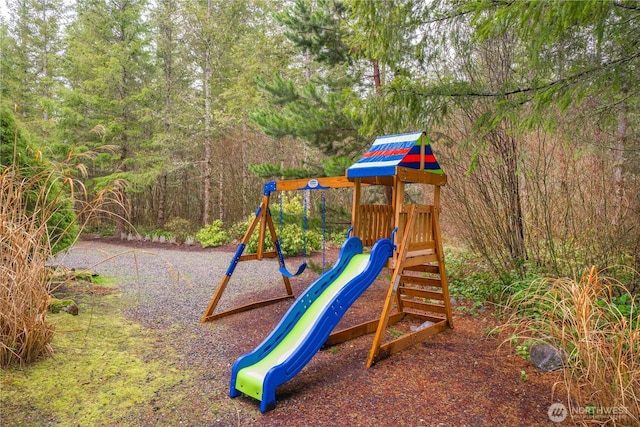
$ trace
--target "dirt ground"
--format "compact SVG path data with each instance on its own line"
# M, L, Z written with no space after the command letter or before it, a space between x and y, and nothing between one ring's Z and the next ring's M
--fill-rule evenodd
M551 426L547 411L552 403L561 401L563 396L553 396L554 383L561 381L561 373L541 373L519 356L510 345L501 345L505 337L497 337L486 332L499 324L491 308L473 310L461 303L454 306L454 327L406 350L381 361L368 370L365 365L373 336L365 336L319 352L300 373L277 390L277 407L269 412L261 415L258 401L243 396L233 399L227 396L232 362L261 342L278 322L291 303L287 301L203 324L199 320L224 270L206 272L201 280L194 271L206 259L215 259L226 265L235 250L233 246L207 250L191 247L172 247L165 253L165 247L146 244L138 247L159 253L179 267L178 257L186 263L181 268L189 276L191 297L164 294L175 291L144 279L137 281L138 304L127 315L156 333L159 351L152 358L162 361L162 346L170 346L181 355L180 361L170 361L172 369L184 369L195 373L189 381L158 392L157 398L117 421L112 425L166 425L355 426ZM388 285L382 274L345 315L338 328L374 318L379 315ZM227 304L231 306L285 292L281 282L276 281L273 286L254 292L233 294ZM318 275L310 273L291 280L295 292L298 296ZM82 252L105 250L123 242L83 242ZM266 259L255 274L278 268L275 261ZM401 330L417 323L405 322L391 328ZM287 259L288 264L293 270L301 259ZM139 269L149 264L138 255ZM335 258L338 249L333 249L327 259ZM320 264L320 253L311 258ZM237 271L247 266L240 262ZM571 425L567 420L560 425ZM182 309L181 304L191 305Z
M505 337L492 337L487 331L498 324L493 314L487 310L479 313L454 315L454 327L411 348L381 361L368 370L365 365L373 337L367 336L319 352L301 373L278 390L276 410L260 416L260 425L337 425L354 426L528 426L551 425L547 412L550 404L560 400L552 398L553 383L562 379L560 373L542 373L531 366L508 345L500 345ZM337 329L373 319L379 312L387 290L387 282L379 279L353 306ZM241 314L232 320L240 330L250 331L255 328L255 315ZM419 325L419 321L409 319L389 328L395 331ZM242 405L257 405L256 400L240 398ZM253 350L253 346L236 343L244 352ZM258 343L262 334L258 334L249 342ZM262 316L271 316L267 308ZM387 341L394 337L388 332Z

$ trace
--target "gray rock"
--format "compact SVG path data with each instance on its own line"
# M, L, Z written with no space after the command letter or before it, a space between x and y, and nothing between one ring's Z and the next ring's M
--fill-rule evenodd
M529 349L530 363L537 368L543 371L548 372L555 371L559 369L562 369L567 358L564 351L553 346L544 344L545 345L534 345Z
M79 313L79 309L78 305L74 302L73 303L69 305L62 308L61 311L64 311L72 315L77 316Z

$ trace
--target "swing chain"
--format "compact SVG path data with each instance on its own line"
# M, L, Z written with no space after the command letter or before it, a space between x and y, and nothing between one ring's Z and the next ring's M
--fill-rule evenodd
M326 199L323 191L321 199L322 201L322 271L325 272L326 262Z

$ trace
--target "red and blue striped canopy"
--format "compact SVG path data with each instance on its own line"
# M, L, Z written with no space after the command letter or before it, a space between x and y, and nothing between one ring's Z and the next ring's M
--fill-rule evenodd
M380 176L395 176L397 166L415 169L420 169L420 162L421 145L424 141L424 170L438 174L443 174L424 132L413 132L404 134L381 136L376 139L368 151L357 162L347 169L347 178L358 178Z

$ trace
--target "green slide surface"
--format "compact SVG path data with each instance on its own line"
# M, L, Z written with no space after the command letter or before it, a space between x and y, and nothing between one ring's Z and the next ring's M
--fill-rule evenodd
M324 290L304 313L291 330L272 351L259 361L238 371L236 382L236 388L245 394L261 399L264 379L268 371L275 366L282 364L303 342L312 329L315 322L321 315L347 283L365 270L369 260L369 254L356 254L350 261L339 276Z

